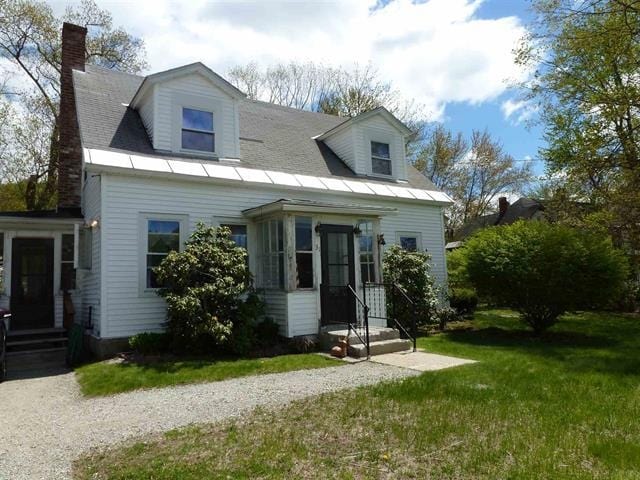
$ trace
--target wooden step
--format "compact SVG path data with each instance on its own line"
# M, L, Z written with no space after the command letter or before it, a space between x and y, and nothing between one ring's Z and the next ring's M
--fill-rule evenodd
M8 348L16 346L31 345L36 345L50 343L66 343L68 339L65 337L43 337L45 338L40 338L24 340L7 340L6 344Z
M56 327L54 328L33 329L17 330L11 330L7 332L7 337L14 337L36 335L36 336L43 335L66 334L67 330L61 327Z

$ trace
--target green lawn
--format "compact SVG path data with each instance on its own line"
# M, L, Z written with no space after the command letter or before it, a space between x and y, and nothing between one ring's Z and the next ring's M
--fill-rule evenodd
M174 431L137 443L93 454L75 463L75 478L90 479L310 478L363 479L417 478L558 479L569 478L640 479L640 319L608 314L585 314L566 317L541 340L524 331L512 312L483 312L476 316L474 331L452 333L419 340L422 347L431 351L479 360L477 364L429 373L404 381L338 393L300 401L281 411L259 410L246 419Z
M138 389L170 386L182 384L218 381L238 377L341 365L337 360L315 354L294 354L267 358L228 360L197 360L162 361L143 363L124 362L118 363L107 361L85 365L76 369L76 376L83 394L87 396L96 396L114 394Z

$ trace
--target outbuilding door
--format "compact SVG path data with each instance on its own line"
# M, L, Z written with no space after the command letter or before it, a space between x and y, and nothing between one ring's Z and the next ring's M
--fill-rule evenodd
M354 323L356 316L356 308L355 299L349 290L348 285L355 289L355 276L353 227L338 225L321 225L321 272L322 276L321 291L321 316L323 325Z
M50 328L54 326L54 239L36 238L14 238L12 244L11 299L10 306L12 314L10 325L12 330Z

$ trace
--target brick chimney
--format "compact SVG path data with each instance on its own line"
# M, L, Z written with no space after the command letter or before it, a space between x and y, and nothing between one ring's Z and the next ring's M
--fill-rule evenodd
M72 75L73 70L85 71L85 48L87 28L64 22L62 30L61 83L59 121L58 204L58 212L63 210L80 215L81 199L82 151L77 115Z
M509 203L506 197L499 197L498 201L499 209L499 217L502 218L505 214L509 206Z

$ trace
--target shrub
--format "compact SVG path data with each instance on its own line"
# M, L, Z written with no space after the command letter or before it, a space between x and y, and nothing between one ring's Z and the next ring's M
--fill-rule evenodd
M209 227L199 222L182 252L170 252L156 270L157 277L163 286L158 293L166 299L168 307L168 333L175 349L206 352L216 347L240 352L248 348L252 323L256 321L258 309L255 304L260 301L252 294L252 276L248 268L245 249L238 246L230 239L230 229Z
M452 290L449 295L449 302L451 307L457 311L458 315L467 316L473 315L474 312L478 304L478 297L474 289L470 288L458 288Z
M129 346L131 350L144 355L155 355L168 352L170 347L170 337L165 333L150 333L145 333L137 334L129 338Z
M438 326L440 330L444 330L447 324L451 322L456 321L460 319L460 315L453 307L443 306L438 308L436 312L436 316L438 320Z
M261 346L269 346L274 344L278 341L279 337L279 325L271 317L267 317L257 324L255 329L255 333L257 341Z
M571 310L601 307L619 294L626 275L626 263L621 253L613 247L610 239L601 234L587 232L560 225L552 225L545 222L521 222L510 225L484 229L468 241L465 247L466 265L468 276L480 295L486 295L498 304L510 307L518 311L523 321L539 334L554 324L560 315Z
M312 337L308 336L299 336L291 339L289 343L289 348L292 353L301 354L313 352L317 351L319 347L317 340Z
M423 325L438 322L435 314L438 303L438 297L433 278L430 273L429 257L426 253L407 251L397 245L393 245L386 250L383 262L383 273L385 282L397 284L405 291L410 299L414 302L415 306L411 307L407 302L399 301L393 305L391 301L391 295L387 293L387 309L391 312L396 309L395 316L405 327L411 324L412 316L416 317L418 325Z

